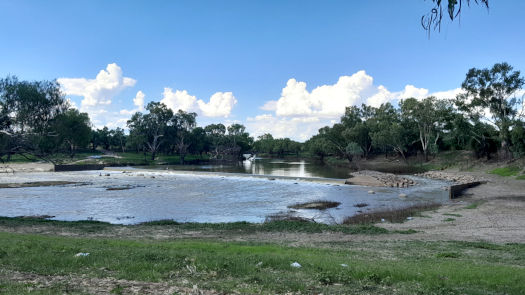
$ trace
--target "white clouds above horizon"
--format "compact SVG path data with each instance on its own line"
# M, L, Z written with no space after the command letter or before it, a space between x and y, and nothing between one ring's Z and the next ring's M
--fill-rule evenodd
M101 105L108 105L112 103L112 98L124 89L135 85L136 80L128 77L123 77L122 69L115 63L112 63L107 65L106 69L99 72L95 79L77 78L61 78L57 79L58 83L62 86L64 92L69 95L83 96L84 97L81 103L81 109Z
M305 141L313 135L317 133L318 129L333 123L328 120L314 117L296 117L290 118L282 117L278 117L271 114L264 114L253 117L248 117L246 120L246 127L252 136L256 137L266 133L271 133L274 138L284 138L286 137L301 141Z
M350 76L342 76L333 84L317 86L312 91L308 91L306 82L298 81L293 78L289 79L282 91L279 99L267 101L260 109L273 112L273 114L265 114L247 118L247 128L256 136L266 133L271 133L278 137L289 137L296 140L305 140L317 133L319 128L338 122L348 106L359 105L363 103L376 107L388 102L395 104L400 100L411 97L421 99L433 95L440 99L455 97L462 90L458 88L446 91L432 93L427 89L408 84L402 90L394 92L390 91L383 85L375 86L373 77L362 70Z
M119 113L122 115L131 115L135 113L136 112L140 112L144 111L144 103L145 97L146 95L140 90L139 90L133 99L133 103L136 108L132 110L122 109Z
M113 99L116 96L123 90L127 88L132 87L136 84L136 80L128 77L124 77L122 70L115 62L107 65L106 69L101 70L94 79L80 78L60 78L56 80L61 86L66 95L82 96L83 98L80 104L79 110L88 113L94 126L100 127L111 123L108 117L111 113L109 109Z
M196 96L191 95L185 90L176 90L175 92L169 87L164 88L163 97L160 102L166 105L174 111L182 110L188 112L195 112L206 117L222 117L226 118L230 116L231 112L237 101L232 92L217 92L212 95L207 103L202 100L196 98Z
M94 79L82 78L60 78L56 80L61 86L63 92L67 95L83 97L79 106L72 100L68 98L71 106L89 114L91 121L96 128L100 128L106 126L110 128L125 127L130 115L136 112L140 112L144 111L145 100L146 94L140 89L132 100L134 108L130 110L126 108L114 111L113 101L123 90L135 86L136 80L129 77L124 77L121 67L115 63L111 63L104 69L100 70ZM195 111L201 116L214 118L219 117L228 118L231 114L233 107L237 104L237 100L232 92L217 92L212 95L208 102L198 99L194 96L190 95L186 90L179 90L173 91L170 87L165 87L162 96L161 102L164 103L174 111L181 109L185 111Z
M420 99L433 95L440 99L455 97L462 89L455 89L432 93L427 89L408 84L399 91L391 91L382 85L376 85L372 76L362 70L350 75L339 77L335 83L317 86L310 91L306 82L290 78L285 84L278 99L266 101L260 108L264 113L249 117L243 122L238 122L246 125L248 131L255 137L265 133L270 133L277 137L287 137L303 141L316 134L319 128L339 121L347 106L366 104L377 107L383 103L390 102L395 104L401 99L412 97ZM124 127L131 114L144 111L146 95L142 90L138 90L133 98L128 98L127 105L132 107L126 109L112 104L116 97L124 90L135 86L137 80L123 75L122 69L116 63L111 63L97 74L94 79L80 78L62 78L58 79L65 94L83 97L78 105L70 100L71 104L83 112L87 112L96 128L107 126L111 128ZM215 118L226 124L231 121L231 114L238 100L232 92L214 92L207 101L200 99L184 90L175 90L165 86L160 102L165 104L174 111L183 110L189 112L195 112L202 118Z

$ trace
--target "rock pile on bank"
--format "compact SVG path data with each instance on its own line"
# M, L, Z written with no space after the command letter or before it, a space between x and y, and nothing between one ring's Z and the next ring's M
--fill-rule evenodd
M454 182L460 184L464 184L482 181L485 179L481 179L470 175L454 173L450 173L439 171L429 171L427 172L416 175L418 176L433 179L444 180Z
M404 177L390 173L384 173L376 171L366 170L362 170L351 174L352 177L347 180L345 184L354 184L361 185L361 179L368 179L372 180L375 185L373 186L378 186L395 187L404 188L418 184L414 180Z

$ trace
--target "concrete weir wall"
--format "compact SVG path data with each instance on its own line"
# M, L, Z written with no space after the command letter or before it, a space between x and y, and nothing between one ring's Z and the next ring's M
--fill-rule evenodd
M485 182L478 181L474 181L476 182L472 182L461 184L451 185L449 188L449 199L454 199L459 198L464 190L470 188L477 186Z
M85 164L83 165L55 165L54 167L54 171L57 172L80 171L93 170L102 170L107 166L103 164Z

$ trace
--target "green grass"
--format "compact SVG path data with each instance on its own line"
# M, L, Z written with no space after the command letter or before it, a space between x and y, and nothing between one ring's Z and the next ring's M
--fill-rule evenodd
M525 174L521 175L520 175L515 178L518 180L525 180Z
M521 294L525 287L525 246L516 244L488 246L458 242L349 242L338 248L325 249L317 248L290 247L263 243L247 243L192 240L161 241L143 241L108 239L93 239L6 233L0 233L0 266L5 270L14 270L45 275L81 275L151 282L170 281L175 277L179 283L184 279L190 287L195 284L202 288L228 292L273 294L290 292L340 294L363 294L378 293L393 294ZM0 282L0 293L17 294L23 289L17 283ZM89 252L89 257L73 257L77 252ZM295 260L303 266L297 269L289 266ZM341 267L345 263L350 267Z
M330 225L310 222L292 221L275 221L263 223L236 222L228 223L181 223L171 220L163 220L147 222L136 225L122 226L96 221L77 221L71 222L41 219L35 218L20 218L0 217L0 226L15 228L18 227L46 226L56 228L62 228L79 232L90 232L88 233L116 230L122 227L136 228L161 227L182 231L220 231L225 233L246 234L250 234L258 232L298 232L307 233L338 232L348 234L387 234L390 232L383 228L368 224L358 225Z
M508 167L496 168L488 172L491 174L493 174L505 177L518 175L521 169L522 168L520 168L516 166L506 166Z
M447 222L451 222L457 220L453 218L447 218L442 221Z
M315 233L328 232L339 232L349 234L385 234L389 233L387 229L370 225L330 225L310 222L294 221L274 221L262 223L261 224L244 222L222 223L179 223L169 220L162 220L144 223L141 225L150 226L173 226L181 230L195 231L199 230L228 231L246 234L260 232L281 232L285 231L292 232Z

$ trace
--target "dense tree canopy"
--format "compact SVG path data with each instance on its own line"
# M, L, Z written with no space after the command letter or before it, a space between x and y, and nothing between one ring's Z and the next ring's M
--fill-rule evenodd
M0 80L0 158L6 156L8 161L13 154L19 154L24 155L29 154L43 157L50 152L51 143L58 134L53 128L53 123L56 118L68 110L69 106L60 90L59 84L54 81L39 81L33 82L23 81L19 81L17 77L9 76Z
M393 104L385 103L378 107L364 105L347 107L339 121L331 126L325 126L303 144L287 138L275 138L268 133L259 136L255 141L241 124L225 125L221 123L198 127L196 123L197 114L180 110L175 112L160 102L149 102L144 113L136 111L127 122L129 133L122 128L111 129L104 127L93 131L87 114L69 107L56 82L50 81L32 82L20 81L15 77L8 77L0 80L0 160L8 160L14 154L25 155L30 154L45 158L56 153L66 153L72 156L80 149L89 148L106 152L138 152L154 161L160 153L167 155L177 155L183 164L188 154L219 161L234 161L242 159L244 153L255 153L278 157L293 156L311 156L323 161L328 157L345 159L352 165L373 155L397 155L406 161L408 157L420 155L426 159L444 150L470 150L478 157L490 158L497 155L502 159L525 156L525 124L523 116L523 94L524 78L507 63L499 63L488 69L470 68L462 85L463 92L455 98L441 99L430 97L422 99L408 98Z
M514 125L520 126L516 122L523 117L523 96L516 96L516 92L522 88L525 82L519 71L513 71L513 67L506 63L499 63L494 65L491 69L486 68L482 69L473 68L469 70L463 83L462 87L465 93L458 96L456 101L456 105L473 119L478 119L483 118L488 119L498 128L502 151L505 157L509 157L511 142L511 131Z

